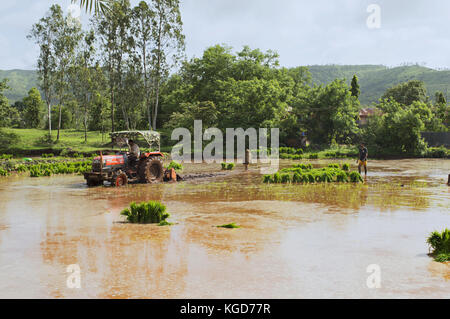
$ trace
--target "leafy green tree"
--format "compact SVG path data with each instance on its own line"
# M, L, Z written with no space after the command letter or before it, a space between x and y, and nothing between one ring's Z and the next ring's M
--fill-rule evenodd
M420 155L426 150L427 146L420 134L425 129L425 125L421 119L421 115L410 108L408 109L404 108L402 104L391 100L383 100L380 108L389 111L380 116L375 116L370 118L368 124L364 129L363 135L364 139L368 145L371 153L386 153L409 154Z
M103 15L96 16L93 21L97 37L99 41L104 66L107 71L111 108L111 130L116 131L115 120L115 116L116 107L119 101L118 91L122 84L123 76L124 78L126 56L130 53L131 46L133 39L130 34L130 5L129 0L113 1L109 11ZM129 126L126 115L122 104L121 107L125 123Z
M132 13L131 31L135 42L136 48L135 53L140 65L140 72L143 79L143 87L145 103L145 111L148 117L148 127L151 131L152 125L152 102L151 98L152 88L152 52L154 49L153 33L153 29L155 18L155 12L145 1L141 1L137 6L133 8Z
M153 30L152 34L152 38L154 42L154 49L152 53L155 103L154 101L152 128L156 130L159 105L160 91L160 86L168 75L170 69L177 63L184 53L185 45L185 37L182 32L183 23L181 17L179 0L153 0L154 11L155 13Z
M418 115L424 124L424 130L431 132L445 131L447 129L443 123L443 118L440 118L434 114L431 106L423 102L415 101L417 102L413 102L410 108L413 113Z
M351 92L352 96L357 98L358 99L361 93L359 83L358 78L355 74L351 82Z
M83 109L82 116L85 142L87 142L87 137L89 109L94 91L99 90L102 84L97 81L98 77L97 73L102 72L101 68L97 65L95 65L95 38L94 31L92 30L83 34L83 39L79 45L76 58L76 62L70 66L68 75L70 80L72 94L74 97L78 105Z
M93 94L92 103L90 110L89 126L89 130L94 131L99 131L103 134L107 132L107 131L111 129L111 122L107 119L109 118L111 105L109 99L104 95L97 91Z
M213 127L217 127L218 123L219 113L214 103L210 101L204 101L206 102L185 103L181 103L179 112L172 113L170 120L166 124L166 128L174 129L178 127L183 127L189 129L192 133L193 131L194 120L202 120L203 129Z
M296 113L300 120L301 128L307 131L309 139L316 144L330 144L334 142L341 143L349 143L356 137L359 131L357 123L358 115L359 103L357 99L351 95L350 89L344 80L336 80L326 86L319 86L311 88L308 93L299 97L293 105Z
M55 81L56 66L56 62L54 46L55 30L54 25L53 27L52 13L57 10L57 6L52 6L47 14L36 23L34 24L30 33L27 37L29 39L34 39L35 43L39 46L40 52L37 63L38 69L38 74L40 82L40 87L44 94L47 107L47 125L49 132L49 137L51 136L52 126L51 113L52 105L55 89L54 85Z
M78 44L82 37L81 29L81 25L72 21L69 22L68 16L64 16L62 9L59 5L53 5L50 10L51 14L51 23L53 27L54 34L54 38L53 42L54 46L54 53L56 65L55 76L55 88L58 95L59 104L58 121L58 126L57 141L60 137L60 133L62 117L62 108L64 103L64 99L67 93L68 87L68 74L70 66L75 63L75 51Z
M23 99L24 108L23 113L23 117L25 124L27 128L40 128L42 121L42 116L45 108L44 103L41 98L40 91L36 88L32 88L29 92L27 97Z
M445 97L443 93L444 92L436 92L435 97L436 106L437 105L447 104L446 98Z
M8 99L4 96L3 91L9 89L7 85L7 79L3 79L5 80L0 81L0 127L6 127L10 125L11 124L9 116L10 108Z
M415 101L427 102L428 97L427 96L427 91L424 82L416 80L412 80L404 83L401 83L387 90L382 97L382 100L387 99L392 99L401 104L406 105L411 105Z

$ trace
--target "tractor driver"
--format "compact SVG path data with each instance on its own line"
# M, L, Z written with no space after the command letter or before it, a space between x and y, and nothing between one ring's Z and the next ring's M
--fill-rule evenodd
M137 161L140 157L140 149L138 145L132 140L127 140L127 143L129 147L129 164L132 168L133 167L136 165Z

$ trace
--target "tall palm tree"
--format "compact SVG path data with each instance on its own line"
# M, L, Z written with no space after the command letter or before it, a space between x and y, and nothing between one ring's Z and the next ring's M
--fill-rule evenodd
M109 8L112 1L113 0L72 0L72 3L76 3L78 2L80 3L80 7L85 7L86 12L92 12L93 7L96 15L100 13L100 12L104 14L106 13Z

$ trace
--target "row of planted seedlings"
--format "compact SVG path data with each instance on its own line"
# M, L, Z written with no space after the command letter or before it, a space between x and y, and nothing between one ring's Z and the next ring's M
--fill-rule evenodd
M331 164L324 168L313 168L312 164L297 164L290 168L286 168L272 175L265 175L263 179L264 183L286 184L293 183L291 184L324 183L331 183L335 182L342 183L358 183L363 182L361 175L355 171L350 172L350 164L344 164L341 166L337 164Z
M18 164L4 168L0 168L0 176L6 176L13 172L23 173L24 172L29 172L30 177L34 177L49 176L59 174L81 174L90 171L92 166L92 160L85 160L83 161L76 161L72 162L70 161L50 163L24 164Z

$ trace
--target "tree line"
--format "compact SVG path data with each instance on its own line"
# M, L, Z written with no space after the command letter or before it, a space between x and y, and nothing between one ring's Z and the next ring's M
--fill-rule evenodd
M149 2L141 1L136 7L131 7L129 0L110 1L107 11L91 18L89 27L85 30L79 21L69 15L65 15L59 5L51 6L49 12L34 25L28 37L38 45L40 52L37 64L41 92L46 105L46 126L50 133L56 125L58 141L60 129L67 127L77 127L81 124L86 132L90 130L115 131L122 128L127 130L145 127L156 130L161 86L167 78L171 69L180 61L184 52L184 38L178 0L153 0Z
M225 45L218 45L207 48L201 57L184 59L185 38L182 32L182 22L178 0L163 0L143 1L133 8L127 0L109 1L108 10L93 17L87 30L69 16L65 16L58 5L52 6L47 14L34 25L29 37L39 45L40 53L37 65L40 78L40 91L46 106L45 117L39 92L34 88L26 98L13 107L17 113L9 112L9 122L2 126L45 127L51 132L52 128L83 128L85 132L89 130L106 132L127 129L150 129L167 132L177 127L193 128L194 120L202 120L204 129L214 127L224 130L229 127L280 128L280 145L292 145L305 135L315 145L350 144L364 141L379 149L386 148L396 152L422 152L426 146L419 133L423 131L446 131L448 123L448 105L443 94L438 91L434 104L429 100L423 81L409 81L389 89L374 107L378 110L365 127L359 124L359 112L362 107L359 101L361 91L356 74L349 85L344 79L338 79L326 85L313 85L308 67L280 68L278 54L270 50L266 52L246 47L237 52Z

